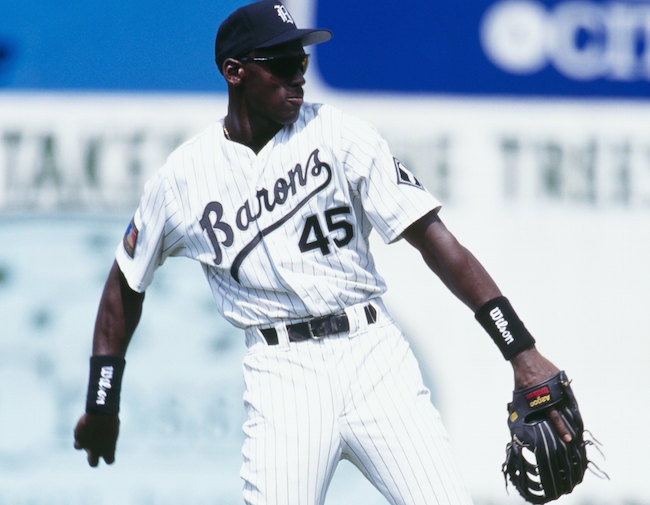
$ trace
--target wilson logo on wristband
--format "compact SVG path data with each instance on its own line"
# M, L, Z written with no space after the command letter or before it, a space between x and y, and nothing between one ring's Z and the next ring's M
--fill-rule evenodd
M95 400L96 405L104 406L106 404L107 390L112 388L111 382L113 378L113 374L114 370L113 366L103 366L101 369L97 392L96 401Z
M475 316L477 320L490 336L501 352L506 360L509 360L522 351L529 348L535 344L535 340L519 318L507 298L503 296L499 296L485 303L476 311Z
M500 333L503 339L508 346L514 342L514 338L511 333L508 329L508 321L504 317L502 312L499 307L495 307L495 308L491 310L489 314L494 322L497 329Z
M86 400L86 411L90 413L107 415L119 413L119 409L121 386L125 363L124 357L118 356L108 356L101 355L97 356L92 356L90 360L90 370L88 388Z

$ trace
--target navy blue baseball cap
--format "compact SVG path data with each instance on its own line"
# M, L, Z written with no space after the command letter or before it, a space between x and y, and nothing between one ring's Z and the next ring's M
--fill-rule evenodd
M318 44L329 40L332 36L331 31L322 29L298 29L292 17L282 3L272 0L264 0L240 7L227 17L219 27L215 43L215 61L221 73L226 57L239 58L244 56L256 49L266 48L299 40L303 46Z

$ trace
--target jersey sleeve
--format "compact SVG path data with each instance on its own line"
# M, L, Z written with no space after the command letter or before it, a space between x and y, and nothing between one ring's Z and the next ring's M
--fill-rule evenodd
M341 143L345 170L353 191L359 195L364 211L372 225L386 243L396 241L407 227L430 211L440 209L441 204L400 161L391 152L387 143L373 127L358 119L346 116L341 116Z
M182 244L178 237L169 233L169 229L178 229L173 223L175 214L169 210L173 207L169 200L171 195L165 178L161 170L146 183L139 204L131 221L128 225L122 240L117 246L115 254L116 260L131 289L138 292L144 292L153 279L155 271L162 264L168 256L173 255ZM175 245L169 242L174 241Z

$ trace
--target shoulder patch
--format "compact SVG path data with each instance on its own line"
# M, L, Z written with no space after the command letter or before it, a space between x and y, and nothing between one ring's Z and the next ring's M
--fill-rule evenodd
M137 243L138 230L134 222L134 219L132 219L129 224L124 235L123 240L123 245L125 250L132 259L134 256Z
M396 170L397 180L397 184L404 184L419 188L420 189L424 189L423 185L419 182L417 178L403 165L401 161L394 157L394 162Z

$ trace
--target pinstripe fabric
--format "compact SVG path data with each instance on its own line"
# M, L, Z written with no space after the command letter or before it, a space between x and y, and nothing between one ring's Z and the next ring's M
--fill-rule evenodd
M373 228L388 242L395 240L409 224L440 204L431 194L411 182L405 169L398 173L395 160L383 139L370 126L331 107L304 103L297 121L279 131L257 155L247 147L224 139L221 122L216 123L174 151L160 170L146 185L134 221L139 232L133 258L119 245L116 250L116 258L130 286L137 291L144 291L152 281L155 270L170 256L185 256L200 262L212 290L218 311L237 327L268 325L290 319L302 319L341 311L346 307L383 294L386 287L374 264L367 241Z
M391 504L468 505L472 503L453 460L447 434L423 384L419 368L408 344L381 304L375 301L380 310L377 323L348 334L342 334L316 341L288 343L285 335L277 346L267 346L252 329L247 331L249 351L244 361L245 395L248 417L244 430L246 437L241 475L244 481L245 503L252 505L311 505L322 504L335 467L342 457L355 464Z
M452 462L447 437L407 344L379 301L387 286L375 268L368 241L372 228L387 242L396 241L409 224L441 205L391 153L386 143L371 126L328 106L304 104L297 122L280 130L257 155L245 146L226 140L219 121L172 153L160 171L146 185L133 219L137 237L130 256L120 242L115 257L131 288L143 292L152 281L156 269L170 256L183 256L199 261L214 295L217 310L235 326L246 328L248 351L244 364L246 418L242 471L244 501L252 505L321 505L339 460L346 457L359 468L392 504L467 505L471 503ZM351 333L295 344L288 341L285 323L345 311L351 320ZM369 327L362 308L370 299L379 307L379 320ZM260 327L275 327L280 345L269 346L261 340Z

